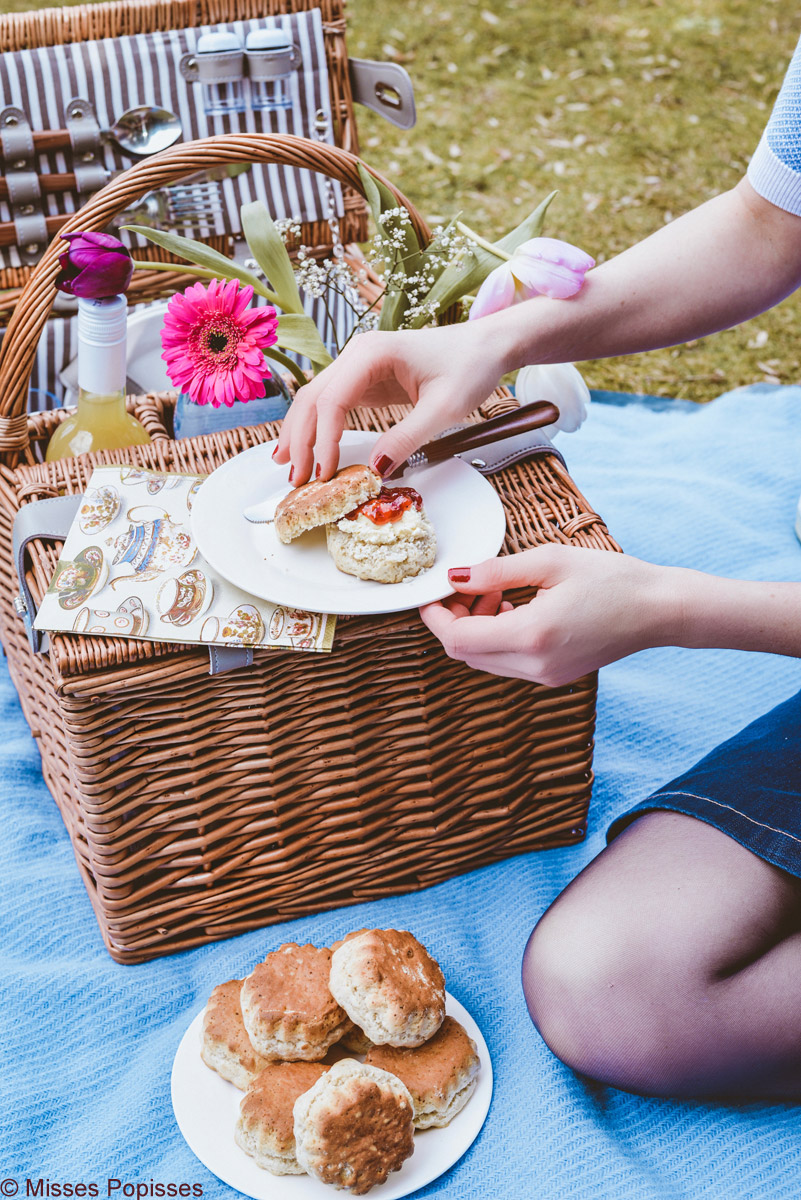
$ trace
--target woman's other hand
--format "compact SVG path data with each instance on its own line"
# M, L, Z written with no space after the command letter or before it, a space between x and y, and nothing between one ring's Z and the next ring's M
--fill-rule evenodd
M452 569L448 575L457 595L420 609L425 624L439 638L449 656L490 674L527 679L553 687L568 683L597 668L649 646L673 643L682 636L683 598L698 573L657 566L629 556L606 551L553 545L491 560L470 568ZM507 589L534 585L538 590L532 601L515 607L502 597Z

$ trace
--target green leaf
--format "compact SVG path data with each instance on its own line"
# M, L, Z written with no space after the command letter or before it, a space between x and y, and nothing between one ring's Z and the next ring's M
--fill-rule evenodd
M507 253L511 253L526 241L536 237L540 236L544 223L546 211L558 192L555 190L550 193L524 221L508 234L494 244Z
M426 303L436 303L438 313L442 312L464 296L479 288L491 271L500 264L501 259L474 243L461 264L451 264L444 270L430 290L426 298ZM515 229L493 244L509 255L527 240L540 235L547 209L558 192L553 191ZM413 328L420 328L428 319L424 313L411 322Z
M241 207L242 229L251 252L269 281L276 296L279 307L285 312L302 314L304 310L291 261L285 245L269 213L263 203L257 201Z
M298 365L274 346L272 346L262 351L266 358L278 363L291 373L300 386L304 386L308 382L304 374Z
M375 225L378 226L381 212L381 198L377 182L371 173L366 169L362 163L358 163L358 170L367 202L371 212Z
M272 300L276 299L265 286L264 281L241 265L233 262L228 258L204 243L166 232L135 225L128 225L125 229L137 233L170 252L204 269L215 272L213 278L236 279L253 287L255 292Z
M307 357L317 367L321 368L329 364L332 360L321 338L314 321L306 315L289 314L278 317L278 342L281 346Z

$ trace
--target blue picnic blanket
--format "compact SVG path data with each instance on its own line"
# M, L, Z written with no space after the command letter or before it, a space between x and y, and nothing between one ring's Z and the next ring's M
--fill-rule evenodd
M801 686L801 664L783 657L667 648L647 651L601 672L595 786L587 840L580 846L522 856L417 893L291 922L137 967L116 966L104 951L58 812L42 782L38 756L5 673L0 674L2 835L0 843L0 1023L4 1104L0 1122L0 1178L24 1180L98 1181L102 1197L107 1177L135 1183L189 1181L214 1200L236 1196L195 1159L176 1128L170 1107L169 1071L181 1034L217 982L244 974L268 950L287 940L327 944L347 930L370 925L412 929L441 961L450 991L474 1014L489 1044L495 1072L495 1097L481 1136L460 1162L419 1196L509 1200L731 1200L801 1196L801 1122L797 1105L731 1105L647 1100L580 1080L550 1054L529 1022L520 991L519 962L530 929L557 894L603 845L609 819ZM559 442L577 482L630 553L727 575L780 580L801 578L801 548L792 529L801 485L801 388L753 386L730 393L700 409L595 404L583 429Z

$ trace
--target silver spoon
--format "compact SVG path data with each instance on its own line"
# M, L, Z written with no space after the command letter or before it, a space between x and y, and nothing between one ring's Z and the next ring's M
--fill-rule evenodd
M122 152L135 157L142 157L160 152L173 144L180 138L182 130L179 119L174 113L162 108L150 106L139 106L122 113L109 129L101 130L101 140L115 142ZM51 130L33 133L34 145L38 152L67 149L72 145L68 130ZM76 107L74 114L68 109L68 115L78 116L81 110Z
M127 111L120 116L109 130L104 130L102 136L115 140L120 149L133 155L142 156L158 153L175 143L180 137L182 132L179 117L163 108L143 106Z

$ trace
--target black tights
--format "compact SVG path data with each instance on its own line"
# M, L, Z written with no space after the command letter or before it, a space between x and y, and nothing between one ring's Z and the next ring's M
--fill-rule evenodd
M761 860L726 835L697 819L661 810L638 818L569 885L543 916L530 937L523 961L523 986L531 1017L549 1047L567 1065L604 1083L641 1094L679 1098L801 1099L801 881Z

